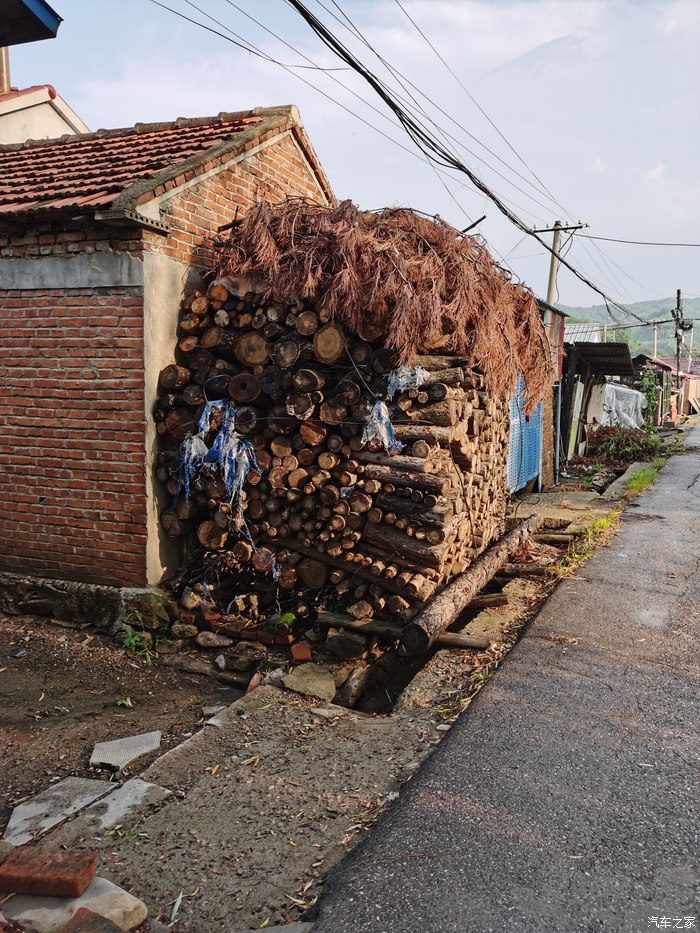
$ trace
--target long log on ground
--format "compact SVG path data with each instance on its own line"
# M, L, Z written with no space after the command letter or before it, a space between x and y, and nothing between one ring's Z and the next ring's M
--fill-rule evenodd
M478 558L470 567L428 604L424 610L403 630L402 643L408 655L426 652L440 634L444 633L474 597L496 574L531 535L539 530L543 520L541 516L535 515L506 535L495 545Z
M548 544L556 546L570 543L574 541L576 536L572 533L542 533L533 536L534 541L540 543Z
M482 610L481 609L500 606L508 604L508 597L506 593L497 593L493 594L484 594L476 596L465 608Z
M546 565L531 563L520 564L516 563L505 563L498 571L498 575L502 577L515 578L522 576L545 576L549 573L550 566Z
M345 629L379 637L391 641L399 640L402 636L404 629L394 624L372 620L358 620L344 614L327 611L319 611L317 620L319 625ZM450 647L476 649L487 648L495 640L480 636L472 636L460 633L443 633L436 638L435 643L441 647Z

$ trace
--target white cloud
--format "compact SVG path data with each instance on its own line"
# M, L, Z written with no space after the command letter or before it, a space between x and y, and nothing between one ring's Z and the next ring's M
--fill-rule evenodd
M660 160L655 165L645 173L647 178L654 181L661 180L665 177L666 167Z

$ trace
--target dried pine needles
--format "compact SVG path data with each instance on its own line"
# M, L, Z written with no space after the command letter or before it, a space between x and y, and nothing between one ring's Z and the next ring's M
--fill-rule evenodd
M522 285L514 285L477 239L465 236L438 218L430 220L407 209L387 209L377 212L360 211L350 200L333 207L318 206L301 199L289 199L279 204L257 203L233 230L230 238L218 243L217 276L251 274L262 276L267 284L267 298L284 302L303 297L326 309L343 330L364 337L382 337L386 345L396 350L402 363L410 365L417 352L435 352L462 355L485 374L490 390L504 400L510 396L520 373L525 374L529 410L542 398L552 379L550 347L534 295Z

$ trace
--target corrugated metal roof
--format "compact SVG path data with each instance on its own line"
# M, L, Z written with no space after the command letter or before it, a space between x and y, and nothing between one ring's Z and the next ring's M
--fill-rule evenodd
M565 322L565 341L568 343L578 343L580 341L594 343L602 343L604 340L604 325L592 322L574 323Z
M582 342L576 341L574 349L580 359L587 363L594 374L603 375L634 376L635 371L628 345L624 343L612 343Z

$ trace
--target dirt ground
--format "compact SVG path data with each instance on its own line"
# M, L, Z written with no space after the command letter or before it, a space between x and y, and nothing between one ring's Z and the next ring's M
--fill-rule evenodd
M159 665L150 668L109 639L39 621L19 620L0 615L0 820L0 835L14 806L22 799L44 790L54 779L75 775L109 780L110 772L90 770L89 759L94 743L160 729L163 734L160 754L199 729L203 705L233 702L240 694L205 678L179 673ZM133 763L133 773L139 773L159 752Z
M261 687L221 714L219 726L202 726L201 706L234 700L238 694L206 678L180 673L158 662L151 669L131 653L84 631L0 617L0 767L5 780L0 788L0 828L6 823L12 805L70 774L110 779L106 772L90 772L88 761L94 742L159 729L164 733L161 751L134 763L132 773L176 791L168 802L117 833L81 836L71 821L48 835L42 845L95 848L100 854L100 874L121 885L146 902L150 917L144 930L163 930L163 923L178 933L234 933L313 916L326 873L357 841L398 794L498 664L506 649L492 651L438 650L406 689L393 715L375 715L328 706L273 687ZM511 642L555 582L541 578L508 582L509 606L485 609L470 622L466 630ZM558 552L539 544L532 548L543 561ZM132 706L118 705L129 697Z

